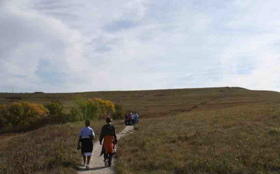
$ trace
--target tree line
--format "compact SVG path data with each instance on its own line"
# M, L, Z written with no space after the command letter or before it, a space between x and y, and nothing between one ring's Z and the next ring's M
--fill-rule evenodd
M4 104L0 105L0 132L14 132L25 131L35 129L43 126L47 124L54 124L61 123L74 122L81 121L87 119L93 120L94 119L104 119L108 115L112 116L115 119L122 119L126 113L125 109L123 105L116 104L109 100L104 100L100 98L84 99L82 97L78 97L73 101L74 105L70 108L70 113L66 113L63 105L59 100L51 101L50 103L43 105L44 104L25 102L14 102L10 104Z

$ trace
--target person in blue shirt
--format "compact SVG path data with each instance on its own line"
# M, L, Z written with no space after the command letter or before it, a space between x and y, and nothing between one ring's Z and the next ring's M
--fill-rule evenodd
M81 149L81 151L83 158L83 165L86 166L87 169L89 169L90 159L92 154L93 148L93 140L95 136L93 129L90 126L89 128L90 122L91 121L87 120L85 122L85 126L80 132L78 143L78 147L77 148L78 150Z

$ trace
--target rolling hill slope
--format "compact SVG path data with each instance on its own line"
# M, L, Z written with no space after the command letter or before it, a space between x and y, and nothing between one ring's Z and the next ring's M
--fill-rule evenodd
M135 133L123 139L119 144L119 151L117 155L117 173L124 173L217 173L232 173L236 174L243 173L280 173L280 160L279 156L280 150L278 146L280 142L280 93L269 91L254 91L241 88L226 88L181 89L165 90L137 91L94 92L74 93L60 93L54 94L34 93L18 94L0 93L0 104L6 104L16 101L26 101L46 104L53 100L60 100L68 111L73 104L73 100L78 96L85 98L100 98L113 101L126 107L126 109L139 112L141 117L140 122L136 127ZM73 156L66 166L65 161L58 159L55 164L48 168L52 161L42 161L42 166L38 170L55 171L55 173L76 172L72 169L79 161L79 155L75 150L75 133L82 125L73 123L60 126L65 130L69 127L73 127L64 133L71 135L73 142L63 140L56 142L69 147L66 143L71 143L71 149L60 149L55 146L48 146L54 148L53 150L61 150L61 154L68 154L68 151L73 151ZM11 165L4 161L14 161L13 155L5 156L9 145L9 150L18 153L22 146L16 145L28 137L22 137L5 143L7 147L0 147L0 161L4 164L0 168L4 169ZM54 130L50 129L53 125L32 132L39 135L47 135ZM45 141L38 144L53 144L52 139ZM26 154L22 151L16 159L24 158ZM33 147L26 143L26 153ZM22 170L14 166L10 173L15 173L14 170ZM50 155L48 159L58 158L54 155ZM118 127L124 126L120 120ZM104 123L99 121L95 127ZM38 171L31 167L25 169Z
M211 88L189 89L152 90L146 91L124 91L102 92L65 93L0 93L0 104L9 103L16 101L23 101L36 102L45 104L53 100L60 100L64 105L68 112L73 104L73 100L78 96L82 96L84 98L100 98L114 101L115 103L124 105L126 109L139 112L142 118L172 115L199 107L207 102L207 106L202 108L209 109L217 109L223 107L233 107L241 105L245 103L257 103L274 102L280 100L280 96L278 92L260 91L253 91L242 88L232 88L227 87L223 88Z
M280 173L280 150L279 146L280 142L280 96L278 92L260 91L253 91L236 88L227 88L225 89L220 89L220 93L212 96L205 97L203 102L199 103L188 109L184 108L177 109L178 113L164 117L158 117L142 119L136 128L137 131L132 135L125 137L119 145L118 162L117 169L118 173L133 173L137 174L150 173L157 174L168 173L177 173L206 174L210 173L221 174L246 174L266 173L273 174ZM196 100L191 100L190 104L198 101Z

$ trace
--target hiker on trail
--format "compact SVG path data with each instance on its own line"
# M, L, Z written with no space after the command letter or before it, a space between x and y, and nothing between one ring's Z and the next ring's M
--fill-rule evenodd
M129 119L128 118L128 114L125 115L125 120Z
M112 162L112 158L115 152L114 151L114 146L116 146L117 142L116 130L114 126L112 124L112 119L109 115L106 119L106 123L108 123L102 127L100 135L100 145L102 145L102 140L103 142L103 143L101 155L104 154L104 162L106 167L108 166L110 167ZM103 140L104 138L104 142Z
M134 117L135 115L134 119L136 120L135 123L138 123L139 122L139 118L140 118L138 113L135 113Z
M86 166L87 169L89 169L90 159L92 154L93 148L93 140L95 136L93 129L90 126L89 128L90 122L91 121L87 120L85 122L85 127L81 129L78 142L78 151L80 148L82 153L83 159L83 165ZM82 143L82 147L81 145Z

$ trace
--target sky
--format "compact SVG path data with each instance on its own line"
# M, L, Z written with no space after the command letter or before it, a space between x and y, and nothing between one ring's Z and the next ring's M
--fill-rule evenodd
M0 92L33 92L37 91L50 92L67 92L158 89L220 87L229 86L240 87L257 90L269 90L280 91L280 9L279 11L280 1L276 0L214 0L210 1L200 0L108 0L104 1L90 0L84 1L71 0L0 0Z

